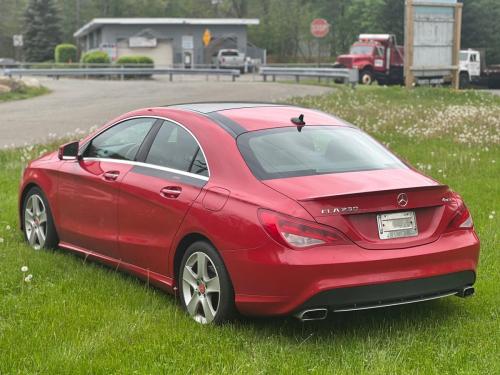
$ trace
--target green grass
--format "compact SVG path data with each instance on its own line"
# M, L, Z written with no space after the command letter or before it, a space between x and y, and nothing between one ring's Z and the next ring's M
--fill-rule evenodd
M15 100L27 99L46 94L50 92L49 88L42 87L38 88L34 87L28 87L15 92L5 93L0 93L0 103Z
M375 88L342 89L331 95L301 99L297 103L329 111L358 124L410 162L461 193L471 209L482 245L476 297L466 300L454 298L388 309L331 315L327 321L302 324L291 318L243 319L222 327L200 326L185 316L173 297L147 286L143 282L61 251L34 251L24 245L17 229L16 204L18 183L22 166L45 149L52 149L56 144L0 152L0 254L0 374L21 373L71 374L144 373L243 373L296 374L300 373L385 374L499 374L500 320L499 274L500 262L498 234L500 157L499 141L500 101L486 94L450 92L442 89L406 91L400 88ZM20 267L27 265L34 279L29 283L23 282Z

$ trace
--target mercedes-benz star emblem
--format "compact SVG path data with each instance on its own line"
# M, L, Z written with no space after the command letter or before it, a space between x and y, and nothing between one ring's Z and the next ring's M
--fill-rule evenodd
M397 197L397 202L399 206L404 207L408 204L408 198L406 193L400 193Z

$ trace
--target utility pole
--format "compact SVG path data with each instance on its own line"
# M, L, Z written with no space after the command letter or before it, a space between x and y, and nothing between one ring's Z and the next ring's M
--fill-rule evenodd
M406 88L412 88L415 80L412 69L413 63L413 57L414 35L414 11L413 0L406 0L406 6L405 10L406 14L405 19L405 43L404 66L404 70L405 84Z

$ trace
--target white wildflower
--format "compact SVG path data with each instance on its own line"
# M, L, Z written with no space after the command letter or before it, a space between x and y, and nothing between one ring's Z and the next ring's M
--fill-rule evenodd
M22 266L21 268L21 272L26 273L24 272L28 272L28 267L26 266Z
M25 282L27 283L31 282L31 281L33 277L33 276L34 275L31 274L27 275L24 279Z
M9 225L7 225L6 228L7 231L10 231L11 230L11 226Z

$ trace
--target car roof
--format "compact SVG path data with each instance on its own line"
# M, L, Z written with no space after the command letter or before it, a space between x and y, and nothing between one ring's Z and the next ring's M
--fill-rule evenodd
M317 110L305 108L287 104L268 103L258 102L201 102L197 103L191 103L177 104L166 107L168 108L195 112L210 118L235 137L245 132L275 128L297 126L292 123L291 119L303 115L306 126L309 125L326 125L347 126L352 127L352 125L332 115Z

